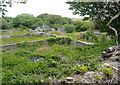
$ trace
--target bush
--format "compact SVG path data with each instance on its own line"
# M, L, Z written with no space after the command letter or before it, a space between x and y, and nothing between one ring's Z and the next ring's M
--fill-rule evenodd
M65 24L64 27L65 27L65 31L68 33L71 33L75 31L75 26L70 24Z
M81 29L85 30L83 31L94 28L93 23L92 21L85 21L81 27Z
M50 46L51 45L57 44L61 45L67 43L65 44L70 44L71 40L71 38L67 38L63 37L60 38L60 37L56 38L51 38L46 40Z
M82 66L78 65L75 66L75 69L76 73L84 73L88 71L88 67L82 64Z
M94 42L98 42L98 38L97 37L94 33L92 29L90 29L85 33L80 36L80 37L88 41Z
M112 69L113 68L109 68L105 67L104 66L103 71L106 75L111 76L113 74Z
M85 31L86 29L80 27L82 26L84 22L81 20L77 20L75 21L74 22L75 30L76 32Z

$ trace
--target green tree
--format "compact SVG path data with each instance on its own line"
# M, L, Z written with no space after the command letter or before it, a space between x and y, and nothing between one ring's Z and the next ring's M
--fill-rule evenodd
M34 29L38 27L42 27L42 25L46 24L45 21L44 21L41 19L36 17L34 21L34 23L31 28Z
M90 15L85 19L92 19L94 22L95 28L99 29L101 31L105 31L109 33L109 34L114 36L116 34L114 33L112 28L109 27L111 26L106 26L107 24L111 19L112 18L118 13L119 13L119 16L120 14L120 2L107 2L109 3L101 2L97 3L99 2L78 2L70 1L72 2L67 1L69 2L65 2L70 5L70 8L68 9L73 10L73 14L77 14L81 16ZM117 18L115 18L113 19L111 24L110 24L114 29L115 27L114 31L116 29L117 32L120 32L120 26L119 28L120 24L120 15L119 17L118 15Z
M87 29L82 29L81 26L83 25L83 21L81 20L75 20L77 21L73 21L75 22L73 23L75 27L75 31L80 32L81 31L85 31Z
M68 33L71 33L75 31L75 26L71 24L65 24L64 27L65 27L65 31Z
M93 23L92 21L84 21L83 25L81 26L81 30L84 31L88 30L89 29L93 29L94 28Z
M32 28L32 27L35 22L33 21L35 21L35 17L33 15L29 14L21 14L17 16L13 19L13 24L15 28L19 27L23 28L22 27L28 28Z
M73 24L73 22L70 18L64 17L63 18L63 25L66 24Z
M62 17L60 15L46 14L40 14L42 15L38 15L37 18L40 20L44 21L44 24L48 25L52 28L56 29L61 27L61 25L68 24L69 24L73 23L71 19L70 18Z
M4 30L4 29L8 29L12 28L12 22L10 21L8 21L4 18L0 18L0 24L1 22L0 27L0 28Z

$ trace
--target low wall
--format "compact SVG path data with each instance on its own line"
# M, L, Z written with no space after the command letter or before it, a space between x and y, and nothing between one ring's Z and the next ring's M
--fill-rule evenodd
M82 46L89 45L93 45L93 43L89 43L81 41L76 41L75 46Z
M12 35L6 35L0 36L0 38L9 38L19 36L28 36L29 34L30 33L26 34L22 34Z
M44 36L49 37L51 36L56 37L62 37L54 34L51 34L43 32L33 32L33 34Z
M3 30L1 31L0 32L1 33L10 33L23 31L30 31L28 30L11 30L9 31Z
M18 48L18 45L20 44L9 44L7 45L0 45L0 49L14 49Z
M88 43L81 41L76 41L76 42L73 40L71 40L70 43L71 46L82 46L80 47L88 45L93 45L93 43ZM0 49L14 49L19 48L17 47L21 44L19 43L15 44L11 44L5 45L0 45ZM48 40L42 40L38 41L32 41L28 43L37 43L38 42L39 43L47 41Z
M76 41L76 42L73 40L71 40L70 43L71 46L82 46L89 45L93 45L93 43L89 43L81 41ZM5 48L9 49L16 48L18 47L20 43L16 43L18 44L12 44L4 45L0 45L0 49L7 49ZM52 36L60 38L63 38L62 36L57 36L59 35L52 34L41 32L34 32L36 33L32 33L38 35L47 36L49 36L47 37ZM49 39L37 41L32 41L28 43L34 43L47 41L51 41L52 39L52 38ZM25 36L29 34L20 34L21 36ZM58 40L61 44L61 41L59 41L61 39L55 39L56 40ZM64 37L64 39L63 40L67 38ZM66 40L64 41L67 42ZM53 41L53 43L54 43L54 42ZM53 39L53 40L54 40L54 39Z
M56 37L60 37L60 36L53 34L46 33L42 32L36 32L32 33L24 34L10 35L6 35L0 36L0 38L9 38L19 36L28 36L29 34L42 35L40 36L50 37L51 36Z

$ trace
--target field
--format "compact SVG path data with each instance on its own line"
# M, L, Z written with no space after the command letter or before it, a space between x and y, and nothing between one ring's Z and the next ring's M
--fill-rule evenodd
M2 75L3 79L2 78L3 83L46 83L50 83L54 81L53 79L55 79L57 81L73 74L83 74L89 71L96 71L101 68L100 67L102 64L103 59L100 57L99 56L103 50L114 44L111 40L107 41L104 41L106 37L101 38L99 42L96 44L92 46L87 46L81 47L71 46L70 41L70 39L77 40L81 39L79 37L80 33L57 33L59 35L64 35L65 37L61 37L57 38L53 37L46 37L35 35L31 35L22 37L20 36L9 38L3 38L2 40L2 44L6 44L21 43L17 49L16 50L12 50L10 51L6 49L2 49L2 56L3 66L2 71L3 71ZM44 42L29 43L29 41L37 41L40 40L47 40ZM56 31L55 33L50 33L52 34L56 34ZM68 37L70 38L67 39L67 36Z

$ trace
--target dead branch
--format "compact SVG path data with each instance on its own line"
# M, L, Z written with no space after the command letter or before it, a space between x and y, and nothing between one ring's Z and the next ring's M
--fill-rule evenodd
M110 26L108 27L113 30L115 32L116 42L117 47L118 45L118 33L116 29Z
M118 33L116 29L110 26L111 22L119 16L120 16L120 12L119 12L107 23L106 27L107 26L115 32L116 41L116 45L118 45Z

